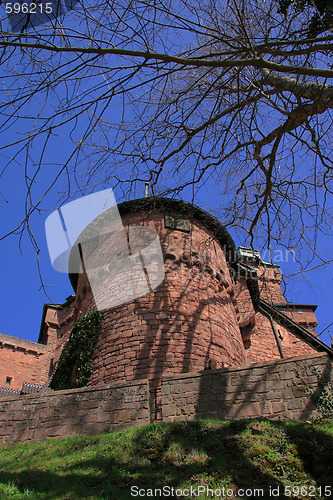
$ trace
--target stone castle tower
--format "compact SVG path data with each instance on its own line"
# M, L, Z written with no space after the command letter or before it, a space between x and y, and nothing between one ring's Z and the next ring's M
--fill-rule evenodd
M160 240L163 254L165 278L157 288L128 302L108 308L103 312L102 329L93 354L93 370L88 385L107 384L139 379L148 379L157 385L159 380L166 375L243 365L257 362L332 350L317 338L315 330L317 323L314 313L317 306L287 303L280 287L281 277L278 266L262 261L258 252L241 247L237 250L230 234L218 220L198 207L182 201L164 198L145 198L124 203L118 206L125 232L135 225L156 229ZM45 304L38 343L20 340L0 334L0 386L4 390L30 392L48 384L55 372L60 355L76 320L86 312L96 308L83 261L81 273L69 275L76 295L68 297L64 304ZM115 251L114 242L106 233L99 237L94 220L86 229L89 235L89 253L84 257L104 265Z

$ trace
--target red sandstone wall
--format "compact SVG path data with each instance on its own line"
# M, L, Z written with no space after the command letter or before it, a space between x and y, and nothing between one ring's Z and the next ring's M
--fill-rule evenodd
M47 370L48 376L46 382L54 371L56 364L60 357L63 346L67 342L75 321L75 311L73 306L74 302L74 297L68 300L65 304L59 305L50 305L50 304L43 306L46 308L45 313L44 322L42 326L42 334L40 339L40 343L46 345L48 350L50 353L49 364Z
M317 337L316 327L318 324L314 311L310 306L303 305L299 306L295 305L288 308L283 309L284 314L290 318L295 322L307 329L311 333Z
M234 286L235 294L239 312L238 316L245 347L246 355L246 359L248 363L267 361L281 358L270 320L259 312L255 312L252 304L250 295L245 278L239 278ZM314 327L317 323L313 311L305 308L303 314L297 313L297 310L289 310L284 297L280 288L281 278L278 268L274 266L256 266L251 265L251 267L256 269L258 276L258 284L260 292L260 297L271 303L286 304L285 314L299 324L307 328L310 333L316 334ZM283 327L276 321L274 322L284 353L285 357L300 356L319 352L319 350L308 344L305 340Z
M259 313L255 313L245 278L238 277L232 282L222 249L203 225L197 221L191 221L191 234L175 230L165 229L163 213L158 212L129 214L123 217L123 225L142 225L153 227L159 234L163 250L166 278L156 290L130 302L105 311L101 335L95 349L94 362L94 371L89 384L93 385L100 382L119 381L143 378L158 379L167 374L238 365L245 362L257 362L280 358L270 321ZM96 307L86 274L82 273L78 278L74 312L67 326L60 328L54 360L58 359L75 319L88 310ZM277 266L249 264L257 270L260 296L268 302L282 304L286 303L280 286L281 276ZM111 255L128 250L120 248L116 238L111 239L103 234L95 244L96 249L88 257L89 266L101 267L108 264ZM286 357L318 352L303 340L276 324Z
M51 305L46 306L41 338L39 343L32 342L5 335L0 334L0 387L17 390L21 390L24 382L34 384L43 385L47 383L52 372L54 364L60 356L61 348L58 344L61 337L68 338L73 325L73 308L70 303L63 306ZM10 385L6 385L7 376L12 379Z
M0 387L4 387L16 390L21 390L23 382L42 384L47 382L50 359L50 353L45 345L41 345L36 343L19 339L6 335L0 334ZM11 377L11 384L6 386L6 378Z
M245 327L249 325L254 325L255 319L255 311L252 302L250 293L247 286L246 279L244 278L239 278L233 286L234 292L234 297L237 304L238 314L237 316L239 325L241 327Z
M237 319L237 306L234 299L234 292L225 257L220 246L205 227L198 221L191 220L191 234L182 231L166 229L164 225L164 216L159 211L151 214L129 214L123 217L123 224L138 225L143 224L156 229L161 240L165 262L165 280L157 289L140 298L105 311L101 335L95 349L94 362L94 372L90 381L90 385L102 382L146 378L155 379L169 373L178 373L204 369L208 365L214 368L245 363L245 352ZM87 278L84 274L79 274L75 309L84 312L95 306ZM106 263L110 250L107 238L101 237L98 248L88 257L101 265Z
M163 249L166 276L164 282L155 290L128 303L117 306L105 311L101 334L94 353L94 370L89 385L145 378L157 380L168 374L239 365L245 362L257 362L280 358L271 324L267 318L254 310L245 278L236 275L232 281L222 248L202 223L191 219L191 233L165 228L164 214L156 212L127 214L123 218L124 227L142 225L153 228L158 232ZM42 344L31 343L5 336L0 337L0 386L20 390L24 382L45 384L53 372L76 319L88 310L96 308L86 274L81 273L78 278L77 293L74 302L70 297L64 305L47 305L41 340ZM315 334L316 319L312 308L304 306L302 312L287 305L280 286L281 276L277 266L247 263L257 271L260 295L265 301L285 307L285 314ZM100 267L110 262L110 257L128 252L126 237L121 246L119 238L102 235L93 245L94 250L88 256L89 266ZM316 349L307 344L304 340L275 323L284 352L286 357L315 353ZM6 387L6 377L11 377L11 385ZM113 293L112 288L104 291L105 295ZM134 281L135 276L128 277Z
M20 396L7 396L0 398L0 437L2 443L38 441L56 437L73 437L80 434L96 434L124 428L133 425L146 425L150 423L149 412L149 391L147 381L143 380L135 382L113 386L107 386L97 389L76 389L65 391L53 391L41 394Z
M260 313L256 313L255 324L255 329L251 334L250 338L246 345L246 359L248 363L267 361L273 359L277 359L281 358L270 320L265 316ZM280 325L278 322L274 321L275 326L286 358L288 357L299 356L318 353L319 349L314 348L306 342L304 340Z
M162 420L166 422L199 418L235 419L253 417L304 419L319 416L308 392L319 394L322 390L318 385L318 378L313 371L314 366L319 373L324 373L328 379L333 380L332 369L332 360L325 354L314 355L217 370L173 375L162 379L161 396L160 400ZM38 441L53 437L70 437L79 434L95 434L125 427L129 425L145 425L150 422L149 401L149 380L139 380L117 386L103 385L98 388L87 388L64 391L58 391L30 396L6 396L0 399L0 439L2 443Z
M159 379L164 375L227 366L236 366L245 362L257 362L281 358L269 320L254 310L245 278L238 276L231 278L223 251L212 235L200 222L191 219L191 233L165 228L164 216L160 211L127 214L123 217L124 231L130 226L142 225L154 228L158 232L163 249L166 276L164 282L155 290L132 301L112 308L105 311L101 334L94 353L94 372L89 383L93 385L103 382L131 380L140 378ZM74 305L57 311L58 330L53 366L58 359L75 320L88 310L96 308L86 273L79 273ZM111 256L127 254L126 238L122 241L114 236L102 235L94 239L92 247L88 241L89 253L86 260L91 268L100 268L109 264ZM273 304L287 304L281 289L281 277L278 266L249 263L257 272L260 297ZM318 352L303 340L276 323L285 355L292 356ZM300 321L295 312L287 310L287 314L314 332L315 318L313 312L307 311ZM103 290L106 295L114 293L112 288Z
M333 370L332 360L325 354L318 354L244 366L209 372L183 374L171 376L162 380L161 397L163 404L163 422L201 418L213 418L226 419L255 418L262 417L276 419L305 419L318 416L317 410L310 396L316 391L317 396L323 392L318 383L318 376L313 372L314 367L329 380L333 380Z
M278 266L270 265L264 265L262 264L256 268L258 278L258 282L260 294L261 298L266 301L270 303L286 303L286 300L281 289L281 284L282 280L280 272Z

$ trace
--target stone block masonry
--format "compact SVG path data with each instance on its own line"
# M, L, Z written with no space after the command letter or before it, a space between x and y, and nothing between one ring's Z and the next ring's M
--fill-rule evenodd
M96 387L46 393L33 395L7 396L0 399L0 440L3 444L17 442L41 441L48 438L102 433L135 425L145 425L157 419L167 422L203 418L231 419L264 417L276 419L306 419L317 416L317 411L306 389L317 394L322 390L318 384L318 377L314 373L313 368L333 381L332 359L326 354L311 354L304 356L217 370L210 370L163 377L159 386L148 380L135 380L117 385L101 385ZM158 405L155 409L149 405L154 402Z
M0 387L15 390L21 390L23 383L28 382L35 384L44 384L47 382L51 356L52 354L47 345L40 344L16 338L8 335L0 334Z
M160 382L164 377L209 369L213 370L241 366L252 363L267 363L280 357L282 352L285 357L301 356L333 351L316 337L315 328L317 323L314 313L316 306L287 303L280 286L282 278L278 266L262 261L256 251L242 247L237 250L230 234L219 221L199 208L180 200L156 197L126 202L118 206L124 227L117 232L105 233L105 212L86 227L79 239L86 242L81 248L81 272L69 275L75 292L62 304L44 304L38 343L18 339L0 334L0 391L22 391L28 385L50 386L55 373L62 367L59 361L63 347L67 344L74 325L83 314L96 309L95 299L91 287L91 278L83 271L87 268L98 269L99 298L109 306L103 312L101 331L92 355L92 371L88 386L92 388L101 384L118 384L149 378L151 397L155 407L150 410L161 417ZM121 274L117 277L117 262L129 252L130 234L140 227L159 236L163 256L165 279L155 288L134 290L136 281L132 273L127 279ZM148 241L139 238L136 243L140 243L134 252L146 250ZM107 300L118 295L117 306ZM77 367L73 365L69 369L74 374ZM153 252L150 264L156 262Z
M49 438L73 437L77 435L95 434L107 432L133 425L146 425L150 422L149 411L149 393L147 380L141 380L125 384L101 387L92 389L84 388L33 395L19 396L8 396L0 400L0 439L3 443L16 442L42 441Z
M332 362L326 354L312 354L304 356L279 360L266 363L258 363L250 365L199 373L189 373L162 379L161 396L163 403L163 420L167 422L181 420L204 418L232 419L258 417L264 417L276 419L304 419L317 416L317 411L306 389L311 388L311 393L321 394L318 385L318 377L314 374L313 367L333 380L333 370Z

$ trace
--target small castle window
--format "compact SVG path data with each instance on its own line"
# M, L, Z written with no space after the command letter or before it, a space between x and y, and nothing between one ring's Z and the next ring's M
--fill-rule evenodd
M12 379L12 377L6 377L6 384L8 387L11 383Z
M165 214L165 228L187 232L190 232L190 225L189 218L186 216L182 214L172 213L168 213L170 214Z

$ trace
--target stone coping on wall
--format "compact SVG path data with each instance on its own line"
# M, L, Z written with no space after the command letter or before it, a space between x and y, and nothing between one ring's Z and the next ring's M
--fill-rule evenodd
M133 380L120 383L110 384L106 384L102 383L95 386L87 386L79 388L68 389L58 390L52 390L35 394L23 394L8 396L0 397L0 401L1 403L7 400L19 399L19 400L38 397L38 396L47 397L52 397L60 395L67 395L93 392L104 391L110 389L116 389L136 386L137 385L147 385L148 388L149 381L146 379L139 379L137 380Z
M26 340L0 333L0 349L2 345L3 346L17 348L33 352L40 353L46 353L48 349L46 345Z

